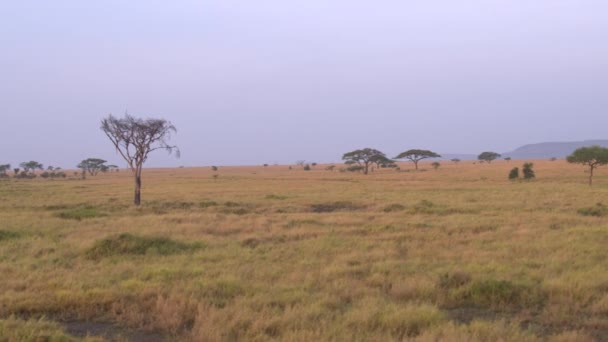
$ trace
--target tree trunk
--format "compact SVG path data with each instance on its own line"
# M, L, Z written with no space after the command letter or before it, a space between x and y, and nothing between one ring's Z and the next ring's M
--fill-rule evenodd
M368 173L369 163L365 163L364 166L364 174L367 175Z
M418 170L418 160L414 160L415 168L415 170Z
M590 170L589 182L589 186L592 186L592 180L594 167L591 167Z
M138 206L141 204L141 176L140 172L136 172L135 177L135 184L134 199L134 203L137 207Z

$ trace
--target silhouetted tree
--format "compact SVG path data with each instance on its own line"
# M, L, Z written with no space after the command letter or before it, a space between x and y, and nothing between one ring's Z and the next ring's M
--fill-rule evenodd
M84 160L83 160L76 166L86 172L87 172L92 176L96 176L100 171L105 172L110 168L105 164L107 161L97 158L89 158Z
M415 149L411 149L406 151L399 154L395 159L407 159L413 162L417 171L418 167L418 161L429 158L437 158L442 156L434 152L429 150Z
M482 152L482 153L478 155L478 160L481 162L486 162L490 163L501 156L499 153L487 151L486 152Z
M458 158L454 158L450 160L455 164L458 164L461 160Z
M575 150L572 154L567 157L567 161L570 163L576 163L584 165L589 166L589 184L591 187L592 183L593 173L596 168L602 165L608 164L608 149L596 145L589 147L582 147Z
M20 163L20 165L26 173L31 171L32 172L33 172L38 169L41 170L43 170L44 169L43 164L40 163L36 161L30 161L28 162L24 162Z
M111 141L119 153L125 160L128 164L130 169L133 173L135 182L134 203L138 207L141 203L141 178L144 161L146 161L150 152L161 149L171 153L175 151L179 158L179 150L177 146L167 144L172 132L175 133L176 129L169 121L162 119L147 119L135 118L127 114L122 118L117 118L111 115L101 121L101 129Z
M515 168L511 169L508 176L509 180L514 180L519 178L519 168L517 167L513 167Z
M2 164L4 165L0 165L0 178L6 178L10 176L7 173L8 170L10 170L11 166L10 164Z
M381 156L385 156L385 154L375 149L369 148L365 148L356 150L346 153L342 156L342 160L344 160L347 165L357 164L357 166L361 166L361 170L362 170L364 174L368 174L370 164L374 163L374 161Z

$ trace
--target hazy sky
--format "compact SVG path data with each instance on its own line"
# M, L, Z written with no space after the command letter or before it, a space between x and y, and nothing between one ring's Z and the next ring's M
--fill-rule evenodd
M0 3L0 164L33 160L69 168L88 157L100 157L124 166L98 125L107 114L167 118L179 129L172 141L182 148L181 160L156 151L147 166L179 166L290 163L301 159L318 162L339 161L344 152L363 147L379 148L391 157L408 148L426 148L442 153L478 153L486 149L504 153L526 143L608 138L608 1L573 0L460 0L373 0L224 0L168 1L134 0L74 1L19 0Z

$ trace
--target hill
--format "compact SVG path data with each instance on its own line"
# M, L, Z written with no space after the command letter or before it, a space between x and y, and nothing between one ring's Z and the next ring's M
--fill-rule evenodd
M566 142L547 142L524 145L510 152L503 153L501 157L510 157L514 159L537 159L560 158L564 158L578 148L586 146L598 145L604 147L608 147L608 140L584 140L586 141Z

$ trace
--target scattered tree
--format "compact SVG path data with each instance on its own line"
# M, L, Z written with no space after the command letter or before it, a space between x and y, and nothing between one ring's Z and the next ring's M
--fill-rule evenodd
M505 157L504 160L506 161L510 161L513 159L510 157Z
M458 164L461 160L458 158L454 158L450 160L455 164Z
M4 165L0 165L0 178L8 178L9 176L7 173L7 171L11 169L11 165L9 164L2 164Z
M310 171L311 170L311 166L308 164L306 164L303 169L306 171Z
M211 166L212 171L218 171L218 167L216 166Z
M102 159L96 158L89 158L82 161L76 166L84 171L82 172L88 172L92 176L96 176L100 172L105 172L110 168L104 164L108 161Z
M434 162L431 164L434 169L437 170L439 169L437 168L439 168L441 164L438 162Z
M413 162L417 171L418 167L418 161L429 158L437 158L442 156L432 151L427 150L415 149L411 149L406 151L399 154L395 159L407 159Z
M500 154L495 152L491 152L487 151L488 152L482 152L482 153L478 155L478 160L481 162L485 162L490 163L501 156Z
M324 169L330 171L334 171L335 167L335 164L334 166L333 164L328 166Z
M162 119L147 119L135 118L127 114L122 118L117 118L111 115L101 120L101 129L111 141L119 154L124 158L133 174L135 183L134 192L134 203L137 207L141 204L141 177L144 163L147 159L150 152L161 149L165 150L171 154L174 150L179 158L179 150L177 146L167 144L172 132L175 133L176 129L169 121Z
M356 164L362 168L358 170L364 171L362 172L367 175L369 170L369 166L377 160L380 156L385 157L385 154L375 149L369 148L365 148L352 151L344 154L342 158L345 162L345 164L350 165Z
M519 178L519 168L517 167L513 167L515 168L511 169L508 176L509 180L515 180Z
M589 184L591 187L592 183L593 173L596 168L602 165L608 164L608 148L604 148L596 145L589 147L582 147L575 150L572 154L567 157L567 161L570 163L576 163L584 165L589 166Z
M297 162L296 160L296 165L299 166L304 167L304 166L306 162L305 160L298 160Z
M380 154L373 156L371 160L376 166L376 168L381 168L396 167L396 164L394 160L388 158L384 155L383 154Z
M527 180L531 180L531 179L535 178L535 173L533 169L533 163L531 163L527 162L529 163L524 163L522 169L523 178Z
M24 162L20 163L21 168L27 173L31 171L32 172L33 172L38 169L41 170L43 170L44 169L42 164L36 161L31 161L27 162Z

